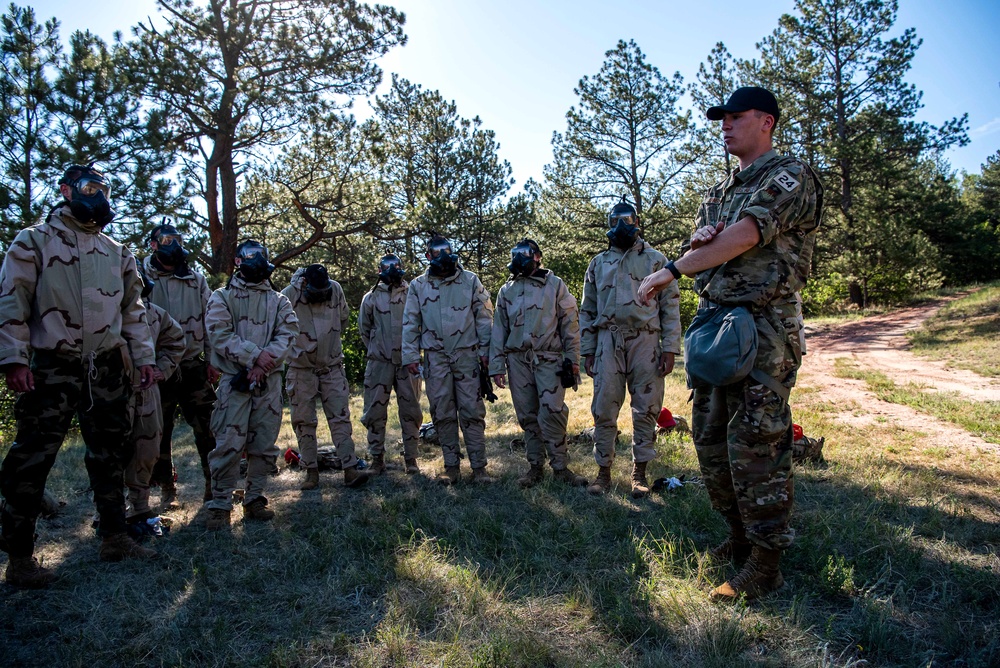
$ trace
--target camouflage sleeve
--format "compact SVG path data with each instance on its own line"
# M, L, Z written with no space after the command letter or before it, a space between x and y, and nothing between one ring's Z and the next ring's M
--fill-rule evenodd
M480 279L476 276L474 281L472 310L475 321L479 344L480 356L488 355L492 333L493 307L489 293L485 288Z
M498 375L506 373L506 357L504 353L504 346L509 334L509 319L506 304L505 288L503 286L498 293L496 308L494 312L490 343L489 362L489 375Z
M207 304L206 325L212 349L219 357L226 359L244 368L252 367L261 350L257 345L238 336L235 332L233 319L225 293L226 288L220 288L213 293Z
M359 311L358 322L359 332L366 354L370 346L374 321L373 310L374 291L370 291L363 296Z
M15 238L8 250L0 272L0 368L6 365L15 364L27 365L29 361L29 328L28 324L39 271L40 257L27 230L22 230Z
M756 219L761 238L759 246L764 246L772 242L776 236L789 230L802 218L801 214L814 203L816 196L815 185L811 175L803 163L797 161L781 165L777 168L762 181L759 189L751 195L742 213Z
M157 357L156 364L167 380L171 377L182 359L186 348L185 335L179 323L166 312L162 311L159 330L156 340L156 351ZM151 304L149 308L160 308Z
M299 333L298 318L290 301L283 293L273 292L273 296L279 300L271 341L263 348L274 357L277 363L275 370L280 371L281 363L285 362L294 343ZM341 290L341 302L343 303L343 294Z
M594 326L598 316L597 309L595 267L596 257L590 263L586 272L583 293L583 300L580 310L580 321L579 325L581 336L581 344L580 355L585 356L594 355L597 347L597 332Z
M694 222L693 231L696 231L707 224L707 208L704 200L699 206ZM680 251L678 257L683 257L690 249L690 235L682 241Z
M156 364L154 345L146 319L146 309L141 300L142 283L139 276L135 258L127 248L122 245L122 266L123 296L120 304L122 317L121 333L127 343L133 360L133 364L137 367Z
M198 281L201 295L202 311L202 321L204 324L207 311L208 299L212 296L212 290L209 288L207 280L200 272ZM211 360L210 343L208 336L203 336L203 343L204 349L203 351L205 360Z
M660 331L660 337L661 353L670 353L679 354L681 343L681 327L679 309L679 289L676 281L672 281L667 289L661 291L657 296Z
M557 306L560 338L562 343L564 359L568 359L574 364L579 364L581 343L578 305L575 297L571 294L563 281L558 279Z
M404 310L401 349L401 363L405 365L420 363L420 342L422 331L422 317L420 308L419 283L415 280L409 284Z

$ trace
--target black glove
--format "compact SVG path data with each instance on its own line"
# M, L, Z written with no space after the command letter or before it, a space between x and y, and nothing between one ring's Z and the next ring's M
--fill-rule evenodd
M491 403L495 402L498 398L494 391L493 384L486 364L480 361L480 396Z
M577 386L576 374L574 373L572 360L564 359L561 370L559 375L562 387L567 388L571 388Z

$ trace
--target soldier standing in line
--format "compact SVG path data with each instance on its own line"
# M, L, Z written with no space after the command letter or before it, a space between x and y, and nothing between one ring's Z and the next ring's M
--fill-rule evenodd
M291 419L301 454L301 463L306 469L306 479L299 489L312 490L319 486L316 431L317 425L316 398L320 398L337 454L343 468L345 485L352 488L361 487L367 482L371 472L358 470L349 409L350 391L345 372L341 334L348 324L350 313L341 285L329 278L326 268L319 263L295 271L289 285L282 292L292 304L299 323L299 330L288 360L286 388L291 406Z
M165 223L155 227L149 235L148 244L151 252L143 262L145 274L156 284L149 301L162 308L181 325L185 335L184 355L175 373L160 384L163 424L159 459L154 468L152 480L161 488L161 508L170 509L178 507L171 444L176 411L179 405L186 422L191 426L202 466L205 483L203 500L211 499L211 483L207 457L216 445L211 428L211 418L216 398L214 384L219 380L219 371L211 364L205 322L205 315L211 291L204 276L189 267L182 236L174 226Z
M429 262L428 271L410 281L404 313L402 344L402 362L413 376L420 374L421 350L424 355L425 388L434 422L442 448L445 470L437 479L444 485L456 484L460 478L460 451L458 430L460 422L473 473L473 483L493 483L486 470L487 460L485 449L485 405L480 394L480 364L487 364L492 324L492 306L489 294L475 273L463 270L449 240L435 234L427 243L425 256Z
M266 488L269 474L275 465L278 449L275 445L282 419L281 367L298 335L298 322L293 308L287 297L273 289L269 279L274 267L268 260L268 249L250 238L237 247L235 263L236 269L227 286L216 290L209 300L206 321L212 356L211 363L222 372L218 401L212 417L212 428L218 444L208 457L211 471L213 498L206 503L209 513L206 526L211 531L230 525L233 495L237 487L241 458L245 452L248 464L243 505L244 518L265 521L273 519L275 513L267 507Z
M385 471L385 431L390 394L395 390L400 425L402 429L405 470L407 474L419 473L417 458L419 454L419 429L423 418L419 402L420 382L418 376L410 374L402 364L401 351L403 316L409 283L404 279L405 271L398 256L388 253L381 258L379 265L379 282L363 297L359 317L359 329L367 358L364 387L364 410L360 421L368 429L368 449L373 458L372 472L379 475Z
M152 471L159 457L163 425L163 419L161 407L160 385L172 376L185 353L185 335L180 325L161 308L149 302L149 297L154 287L153 282L140 270L140 275L143 281L142 299L146 310L146 319L151 338L154 343L156 361L153 370L154 384L145 390L138 388L139 378L134 379L133 386L139 390L135 400L135 413L133 419L132 440L134 444L135 454L125 470L124 478L128 491L129 507L127 511L127 522L132 523L142 522L155 516L149 505L149 493Z
M123 472L132 456L130 412L132 368L137 367L142 390L153 385L154 350L140 297L142 288L134 255L126 248L101 232L114 218L107 177L91 165L67 167L58 185L64 201L52 209L45 222L20 231L11 244L0 270L0 366L10 390L19 394L15 406L17 432L0 468L0 491L3 495L1 546L10 556L4 579L13 586L43 588L56 579L55 572L41 566L34 557L34 533L45 484L74 413L78 418L86 447L85 461L100 520L98 531L102 538L99 556L102 561L156 557L156 552L137 545L126 533Z
M641 238L636 210L623 199L608 214L608 249L592 259L586 273L580 319L585 370L594 380L592 411L595 421L594 452L599 471L596 481L587 488L592 495L606 493L610 488L618 420L627 388L631 396L633 469L631 496L642 499L650 490L646 475L647 462L655 458L656 418L662 406L664 387L663 378L673 370L675 356L680 350L679 292L676 285L657 296L652 304L640 304L635 296L640 280L666 264L666 258Z
M780 114L774 94L760 87L737 88L725 104L706 110L707 119L720 121L726 149L739 160L739 168L709 190L698 211L695 230L681 258L646 278L637 290L642 302L683 275L696 275L695 290L701 298L700 309L745 305L752 313L759 338L754 369L746 379L723 387L695 386L692 431L703 479L714 509L722 515L731 530L725 541L710 552L715 558L746 562L739 574L711 592L712 599L734 601L743 596L751 600L784 586L779 564L781 553L791 546L795 535L789 521L793 500L792 460L793 428L788 398L802 358L801 318L798 291L805 287L822 210L822 185L807 164L793 157L778 155L773 149L772 136Z
M587 485L587 480L569 469L566 436L569 410L564 401L566 387L574 385L579 372L580 341L577 303L563 281L541 265L542 253L537 243L526 238L511 249L510 278L499 291L493 321L490 371L497 386L505 387L505 371L509 371L512 401L524 435L529 471L517 481L524 489L542 482L544 464L547 454L556 480L575 486Z

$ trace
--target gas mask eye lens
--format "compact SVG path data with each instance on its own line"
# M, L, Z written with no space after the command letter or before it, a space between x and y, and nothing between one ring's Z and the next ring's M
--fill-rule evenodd
M91 197L96 195L100 192L103 192L106 198L110 198L110 187L106 184L92 179L84 178L78 181L76 185L77 190L85 197Z

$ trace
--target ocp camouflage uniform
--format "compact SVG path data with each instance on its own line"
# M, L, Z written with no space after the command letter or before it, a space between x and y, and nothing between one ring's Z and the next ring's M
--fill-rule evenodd
M579 364L580 339L577 303L563 281L549 270L540 269L530 276L521 275L507 281L498 293L492 329L490 375L500 375L507 372L513 405L524 433L527 461L533 466L544 466L547 453L551 467L556 471L566 469L568 465L566 434L569 410L564 401L565 390L559 378L564 359L575 365Z
M633 430L632 451L634 463L647 462L655 458L656 419L662 406L664 382L658 371L661 353L679 353L680 346L679 291L675 284L658 294L656 300L645 307L636 298L638 285L645 276L665 266L667 259L638 236L632 247L625 252L613 245L592 259L587 270L580 316L582 356L594 355L594 393L592 411L595 420L594 453L597 464L602 467L611 466L614 459L619 416L627 388L630 394Z
M34 547L34 531L47 477L75 413L87 448L85 461L100 518L99 535L114 536L126 532L123 472L132 455L130 409L132 368L155 363L153 346L140 297L142 285L130 250L100 232L99 224L83 224L72 217L68 204L55 208L44 223L20 231L9 248L0 271L0 369L9 364L29 364L36 389L19 395L14 406L18 432L0 468L0 491L6 499L2 514L2 533L11 558L31 557Z
M480 396L479 357L488 355L491 334L493 309L489 294L476 274L459 268L454 275L444 278L434 276L428 271L413 279L409 285L404 313L401 355L403 366L420 362L423 350L425 387L434 423L441 443L445 467L458 467L460 460L458 427L460 422L471 467L480 470L487 465L485 446L485 404Z
M161 269L150 254L144 260L144 271L155 283L149 302L162 308L180 324L185 336L185 347L183 357L174 375L160 386L162 404L163 426L160 448L160 458L153 471L153 480L169 487L173 486L173 470L171 440L178 405L185 420L191 427L205 478L209 480L208 454L215 448L215 438L211 429L211 419L216 400L216 392L208 377L207 365L210 357L205 321L208 300L212 293L204 276L190 268L186 276L177 276L174 272Z
M410 374L402 363L402 335L404 311L409 283L404 280L399 286L391 287L380 281L373 289L364 295L359 315L359 329L367 357L364 386L364 410L360 421L368 429L368 448L371 456L384 455L385 432L390 393L395 390L400 425L403 437L404 459L413 460L419 456L419 430L423 416L419 402L420 384L419 377Z
M149 331L155 347L156 365L166 378L143 391L139 386L138 372L133 374L134 410L132 436L135 452L124 473L124 480L127 487L130 506L127 511L127 518L150 516L151 511L149 501L149 491L152 472L160 456L160 447L164 421L161 406L160 384L171 378L182 358L185 348L184 333L180 326L165 310L154 304L146 302L146 318Z
M211 363L222 373L217 404L212 416L212 429L216 436L216 448L209 454L213 499L205 504L209 509L232 511L232 493L237 487L241 457L245 451L248 463L245 486L244 507L264 496L268 475L275 464L278 453L276 442L282 419L281 370L298 333L297 317L287 297L273 290L268 280L248 285L237 272L230 280L229 285L214 292L209 300L206 321L211 349ZM263 349L275 358L275 367L265 378L264 387L257 386L246 393L232 388L232 379L242 371L252 368Z
M758 245L722 266L719 271L708 270L697 275L694 289L702 297L702 308L714 305L747 305L754 314L759 343L755 367L790 390L794 386L802 352L796 292L805 286L819 224L818 201L822 190L804 162L771 151L709 190L698 211L696 228L725 221L728 226L750 215L756 222L762 239ZM788 402L771 389L751 378L728 386L695 388L692 431L703 477L714 508L732 524L742 522L751 541L767 549L785 549L793 542L794 530L788 525L793 499L792 466L792 419Z
M350 392L343 364L343 352L341 334L348 324L350 313L342 287L331 279L332 291L330 300L310 304L302 297L302 285L306 282L304 267L295 272L289 285L282 292L292 304L299 323L298 333L288 358L286 387L291 407L291 420L301 454L301 464L307 468L317 468L317 425L316 398L320 398L338 456L344 468L357 465L349 408Z

